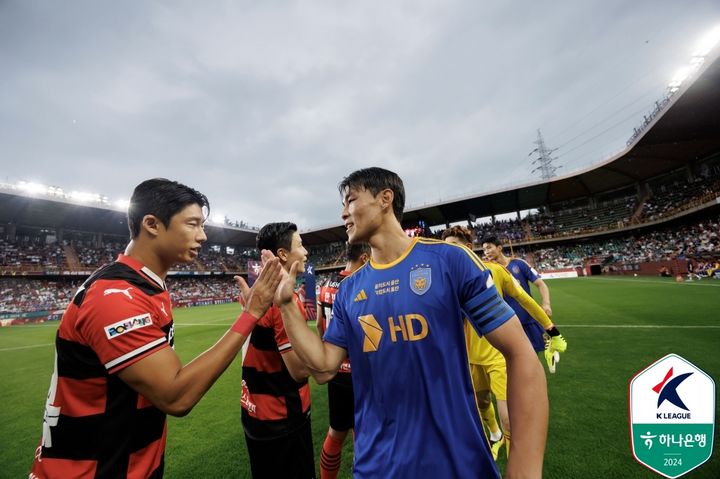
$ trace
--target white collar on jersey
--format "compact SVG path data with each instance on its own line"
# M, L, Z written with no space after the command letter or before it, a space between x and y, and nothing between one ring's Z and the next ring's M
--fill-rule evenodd
M146 266L143 266L140 270L144 273L164 290L166 289L165 283L162 279Z

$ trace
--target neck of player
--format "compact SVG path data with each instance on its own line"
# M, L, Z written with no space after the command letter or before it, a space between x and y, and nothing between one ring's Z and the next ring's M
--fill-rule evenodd
M388 264L398 259L409 247L412 241L405 233L398 223L397 228L393 228L386 232L381 231L372 236L369 241L372 251L372 258L375 263L382 264Z

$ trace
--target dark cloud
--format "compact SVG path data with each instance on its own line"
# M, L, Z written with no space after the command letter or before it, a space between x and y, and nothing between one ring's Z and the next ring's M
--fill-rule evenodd
M0 150L3 181L30 180L65 188L89 190L117 198L127 197L134 185L146 177L165 176L190 184L209 194L215 212L254 224L292 218L303 228L339 223L337 184L351 170L373 164L397 170L406 181L410 206L532 181L530 153L539 127L566 172L598 162L621 149L637 123L663 93L675 70L689 62L694 44L702 33L720 23L720 5L715 1L663 2L615 0L565 3L436 1L344 4L333 2L84 2L0 1L0 55L4 62L0 82Z

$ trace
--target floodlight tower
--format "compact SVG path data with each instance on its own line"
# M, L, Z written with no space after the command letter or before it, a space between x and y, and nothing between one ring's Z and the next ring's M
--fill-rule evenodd
M550 156L558 149L550 149L546 146L540 130L538 128L537 133L536 148L530 152L528 156L535 154L538 155L536 159L532 161L532 164L537 164L538 166L532 170L532 173L539 171L543 180L548 180L556 176L555 171L563 166L554 166L553 161L557 158Z

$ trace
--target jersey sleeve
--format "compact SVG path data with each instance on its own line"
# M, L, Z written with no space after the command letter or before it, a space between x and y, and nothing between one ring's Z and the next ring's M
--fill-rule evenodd
M508 271L504 269L498 271L498 276L502 276L503 280L503 290L507 297L513 297L521 307L530 314L530 316L543 326L544 329L549 328L552 323L550 319L534 299L527 294L520 286L517 281Z
M323 340L347 350L346 323L348 319L343 303L344 302L345 295L344 291L348 289L343 287L344 282L340 286L336 294L332 307L332 318L324 335Z
M275 340L280 354L283 354L292 350L292 346L286 332L279 308L273 306L271 309L272 313L271 318L274 331ZM296 306L304 316L306 312L304 305L300 297L296 294L294 297L294 301Z
M514 314L513 310L501 299L495 286L490 272L470 249L460 246L455 251L451 258L452 276L458 280L457 291L461 306L471 324L479 335L485 335L508 321Z
M537 270L529 265L526 261L522 260L524 261L520 261L521 267L524 275L529 282L533 283L539 279L541 279L541 277Z
M109 373L115 373L151 354L169 345L166 334L162 329L154 307L147 297L136 291L132 291L128 294L117 292L106 294L110 289L103 288L99 282L94 285L93 291L88 293L83 304L82 312L75 324L79 334L96 354Z

